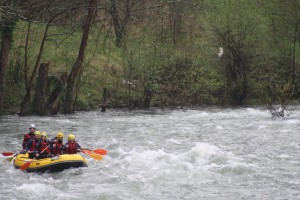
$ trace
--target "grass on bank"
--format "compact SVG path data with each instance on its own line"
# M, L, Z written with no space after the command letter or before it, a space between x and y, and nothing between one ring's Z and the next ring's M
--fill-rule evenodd
M77 102L81 109L95 108L102 101L102 91L104 87L112 87L116 82L114 75L117 71L120 75L122 70L120 57L121 51L114 46L114 41L112 37L108 37L107 34L99 32L95 27L90 34L87 48L85 52L84 69L81 79ZM50 62L49 75L59 76L65 72L69 73L77 56L80 44L82 34L81 30L74 31L58 26L51 26L49 30L42 57L40 62ZM7 78L8 94L6 104L9 108L10 112L17 112L20 106L21 100L25 94L24 65L24 57L28 24L21 21L19 21L14 32L12 46L10 54L10 61L7 73ZM31 26L28 47L28 63L29 71L28 75L30 76L36 61L45 28L44 24L33 23Z

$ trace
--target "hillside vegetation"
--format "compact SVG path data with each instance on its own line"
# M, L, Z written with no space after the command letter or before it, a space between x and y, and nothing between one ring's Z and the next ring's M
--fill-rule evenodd
M0 66L0 113L40 114L72 113L78 110L89 110L108 107L147 108L153 106L164 107L222 105L267 105L271 107L275 104L285 106L299 98L300 36L300 0L283 1L275 0L264 2L253 0L191 0L187 1L181 0L174 1L158 0L149 1L143 0L106 1L98 0L80 1L70 0L42 2L30 0L22 1L15 0L0 2L1 59ZM84 42L85 38L87 43L85 49ZM92 21L88 23L89 15ZM29 83L32 76L32 85Z

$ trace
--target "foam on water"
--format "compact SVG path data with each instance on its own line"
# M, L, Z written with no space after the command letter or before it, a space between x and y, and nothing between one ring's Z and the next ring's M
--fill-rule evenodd
M49 189L49 185L38 183L24 183L26 184L22 184L22 185L15 188L17 192L18 191L25 191L30 193L31 195L36 196L42 196L46 193L53 192L53 188L51 186Z
M260 108L251 108L231 109L209 108L190 110L154 110L146 111L110 110L106 113L94 112L80 112L70 116L59 115L55 117L25 117L9 116L0 118L0 151L17 151L20 147L22 136L27 131L29 123L34 123L53 137L57 131L63 131L66 135L71 132L75 134L77 139L83 147L107 149L109 153L99 162L85 155L89 163L89 167L78 169L70 169L63 172L51 174L27 174L14 169L11 165L0 165L0 188L1 200L22 199L105 199L109 200L128 199L132 200L149 199L215 199L300 199L299 185L300 181L299 166L300 132L298 112L288 118L271 118L267 110Z

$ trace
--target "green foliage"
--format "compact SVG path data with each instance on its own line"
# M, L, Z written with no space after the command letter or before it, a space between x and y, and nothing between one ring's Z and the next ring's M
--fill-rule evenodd
M193 52L186 51L185 53L191 56L182 57L182 53L177 51L179 48L169 43L159 43L154 40L140 41L134 40L136 41L130 43L131 47L127 42L127 50L125 56L127 62L125 62L125 76L127 72L127 80L136 80L142 88L139 90L143 92L146 89L151 89L155 94L153 103L163 106L164 105L172 106L197 105L219 103L217 95L220 89L222 81L219 72L216 68L208 67L200 57L193 57ZM143 99L143 93L139 98ZM147 48L142 48L140 47L147 46ZM133 51L138 50L137 53Z
M266 28L268 24L268 19L264 16L260 7L253 1L214 1L210 5L212 15L208 15L208 19L211 24L216 40L215 45L219 45L224 49L224 53L221 65L224 66L224 74L226 82L226 93L228 94L229 102L236 104L243 104L248 97L251 86L248 82L252 82L252 78L256 79L257 77L251 76L251 72L255 70L256 67L260 68L263 63L260 63L264 57L262 49L266 43L267 37L267 32Z
M76 110L82 111L86 111L95 110L97 107L98 109L98 101L96 101L95 97L93 95L89 94L86 97L81 95L77 100L76 98Z
M84 110L96 109L103 99L102 94L103 88L108 88L110 98L109 103L112 107L128 106L134 104L141 106L146 97L145 91L152 91L152 105L165 106L175 106L216 104L253 103L258 104L270 101L280 101L291 98L285 91L291 94L291 90L281 89L288 87L293 90L292 94L297 94L299 79L296 75L300 73L299 63L300 47L294 44L299 43L299 14L299 1L285 1L273 0L264 2L245 0L240 1L206 0L200 1L192 0L190 1L173 1L163 4L159 1L151 1L152 8L156 5L157 9L148 9L149 5L137 13L133 13L126 29L123 48L116 48L113 32L109 22L104 21L105 13L99 14L101 23L95 24L90 35L87 49L85 55L84 68L78 88L76 105L77 109ZM79 26L71 30L69 26L64 26L57 24L52 24L50 28L41 62L51 62L49 74L58 77L65 72L69 73L76 58L80 44L81 30ZM10 65L8 70L9 90L15 89L16 85L22 85L16 95L10 96L8 102L12 103L12 107L16 107L24 92L24 64L24 48L27 31L27 22L19 21L16 25L12 47ZM32 72L45 28L44 21L37 23L32 23L29 39L28 75ZM219 46L225 50L222 57L217 56ZM53 90L50 85L49 91Z
M8 37L12 35L14 30L16 26L16 23L18 19L19 18L17 16L19 11L20 13L19 6L21 2L20 0L3 0L1 1L0 2L0 9L1 7L0 14L0 28L1 36L5 36Z

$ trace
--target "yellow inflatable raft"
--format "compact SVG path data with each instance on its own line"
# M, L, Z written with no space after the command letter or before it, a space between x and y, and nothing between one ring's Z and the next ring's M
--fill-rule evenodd
M19 168L23 165L28 162L31 162L29 167L25 170L28 172L57 172L65 170L63 169L74 168L83 167L87 167L87 162L85 158L78 154L67 154L56 156L51 158L37 159L30 159L28 158L28 154L24 154L20 154L15 157L13 165L14 164L15 168Z

